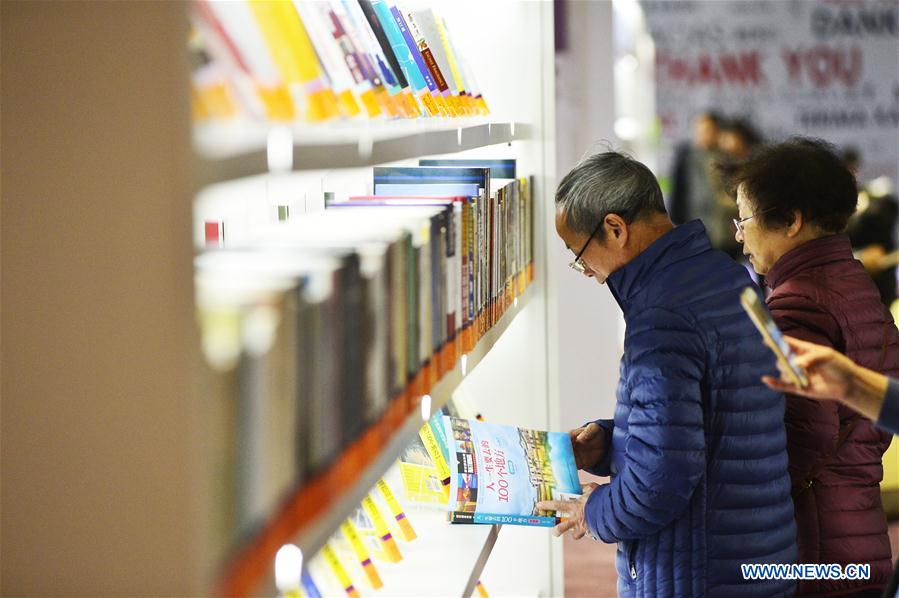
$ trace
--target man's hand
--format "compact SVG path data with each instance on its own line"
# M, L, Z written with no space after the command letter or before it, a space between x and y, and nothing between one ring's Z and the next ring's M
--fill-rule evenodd
M607 439L607 431L596 423L591 423L586 426L574 429L569 432L569 436L571 441L575 458L576 464L579 469L585 469L594 466L604 458L608 444Z
M555 511L557 517L565 517L566 519L554 527L554 535L561 536L567 532L572 532L572 537L576 540L581 539L588 531L585 514L585 506L590 494L599 486L595 483L582 484L582 495L577 501L541 501L537 503L536 508L542 510Z

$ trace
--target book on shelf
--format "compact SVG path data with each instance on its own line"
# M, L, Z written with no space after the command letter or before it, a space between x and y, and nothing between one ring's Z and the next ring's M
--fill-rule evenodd
M419 159L419 166L428 167L458 167L481 168L489 168L491 178L496 179L515 179L517 171L516 166L517 161L514 159Z
M200 119L232 119L238 106L249 118L282 121L322 122L336 118L361 119L436 117L457 117L487 113L486 106L473 91L475 86L468 66L453 43L443 19L430 10L411 11L382 0L299 0L278 2L194 0L190 14L192 27L192 52L200 59L193 78L195 116Z
M503 524L552 527L561 520L551 513L537 510L535 504L542 500L569 500L578 498L581 493L572 447L567 433L540 431L473 420L444 416L442 422L449 447L452 472L450 488L450 521L454 523Z

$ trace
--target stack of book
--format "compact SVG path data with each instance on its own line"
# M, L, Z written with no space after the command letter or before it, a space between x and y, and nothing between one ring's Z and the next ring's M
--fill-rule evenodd
M189 44L194 62L192 97L194 117L199 120L231 118L240 112L257 120L321 122L333 119L358 119L479 116L490 113L471 69L451 37L445 20L430 9L414 10L382 0L229 0L195 0L192 6Z

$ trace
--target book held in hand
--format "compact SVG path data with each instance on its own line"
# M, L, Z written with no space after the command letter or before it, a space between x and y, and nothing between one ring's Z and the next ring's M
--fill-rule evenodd
M552 527L562 520L550 512L536 510L536 503L545 500L570 500L582 495L570 439L566 433L538 431L510 426L445 416L442 420L450 450L450 466L452 473L450 487L450 521L454 523L507 524Z

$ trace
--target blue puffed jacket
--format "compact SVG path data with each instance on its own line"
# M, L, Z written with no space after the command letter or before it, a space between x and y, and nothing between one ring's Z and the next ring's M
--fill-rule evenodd
M606 281L623 312L626 330L614 419L597 422L611 432L611 445L604 460L589 470L598 475L612 475L611 483L597 487L585 506L588 527L595 538L617 543L618 595L654 598L698 596L791 596L796 586L792 580L744 580L740 564L787 564L797 562L796 535L787 462L783 395L770 390L760 381L761 375L776 372L774 359L739 303L740 291L752 283L745 269L711 246L702 223L696 220L669 231Z

